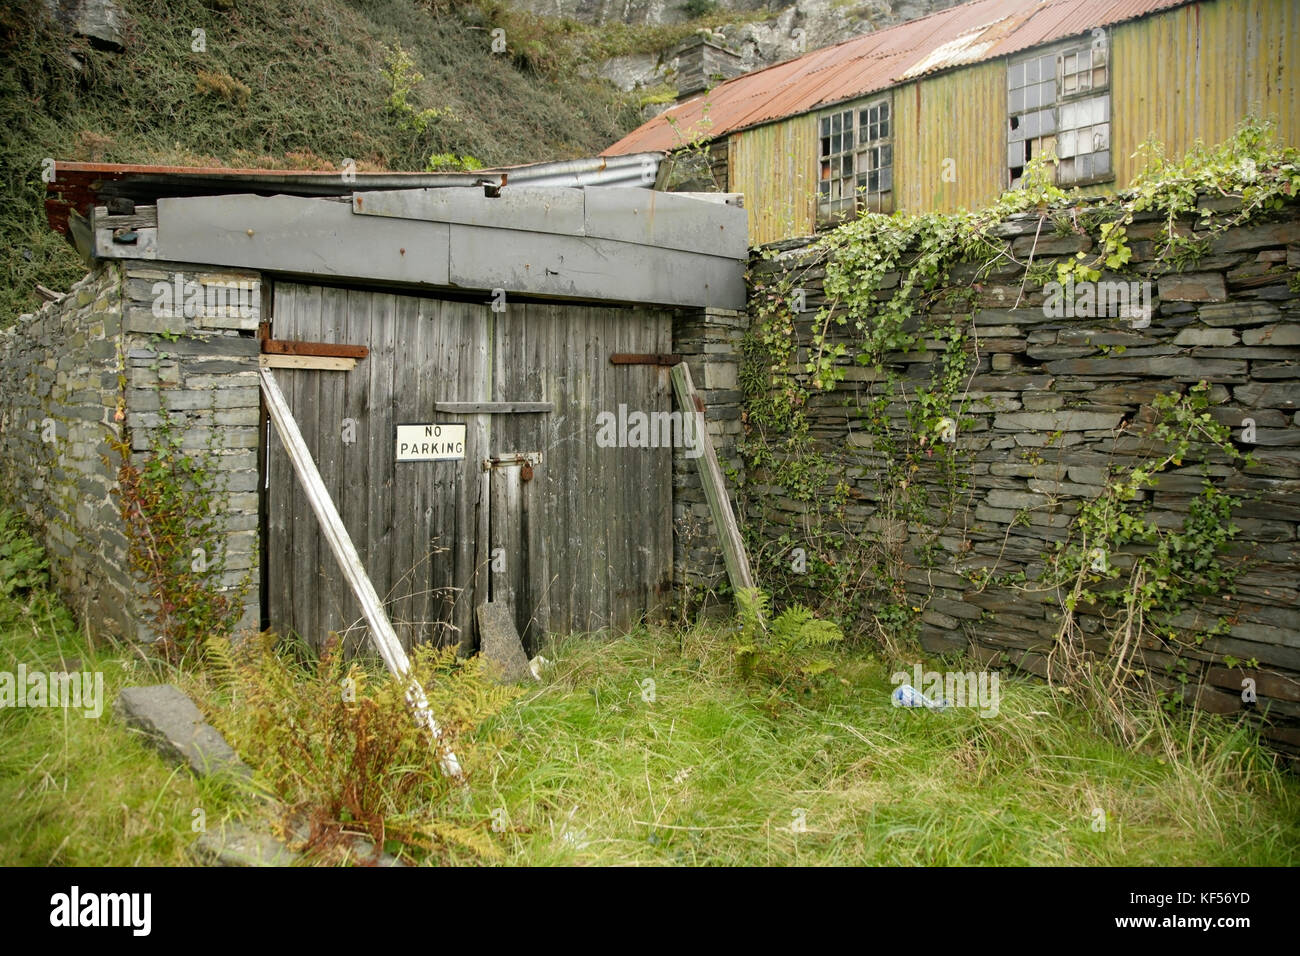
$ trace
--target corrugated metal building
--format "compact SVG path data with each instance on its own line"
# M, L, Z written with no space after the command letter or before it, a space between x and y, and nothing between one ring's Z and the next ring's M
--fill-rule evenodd
M728 81L657 116L605 151L611 156L654 150L670 151L704 142L727 150L725 191L745 193L752 244L805 234L862 208L916 212L978 208L1018 181L1025 160L1050 151L1059 157L1058 182L1096 192L1123 188L1137 171L1139 145L1154 137L1176 156L1200 140L1211 143L1227 138L1248 113L1274 121L1284 142L1300 140L1300 105L1293 65L1300 56L1300 2L1287 0L974 0L965 4L824 49Z

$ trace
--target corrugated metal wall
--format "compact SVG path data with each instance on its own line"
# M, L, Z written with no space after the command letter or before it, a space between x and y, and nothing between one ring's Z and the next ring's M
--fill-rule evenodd
M1126 184L1138 169L1139 159L1131 156L1149 136L1161 140L1170 156L1182 155L1197 139L1214 144L1228 137L1247 112L1255 112L1277 121L1280 139L1292 145L1300 139L1300 105L1295 68L1300 62L1300 5L1293 0L1213 0L1115 27L1112 33L1112 138L1120 182Z
M1127 185L1139 166L1134 153L1149 136L1161 140L1170 155L1182 155L1197 139L1213 144L1228 137L1248 111L1274 120L1284 143L1300 144L1300 100L1295 65L1300 62L1300 3L1295 0L1210 0L1112 27L1112 149L1120 186ZM910 212L974 209L993 201L1006 185L1006 59L1000 59L897 87L893 90L895 208ZM728 189L746 194L752 245L814 232L817 155L815 116L810 114L731 135ZM955 160L956 182L943 181L944 159ZM1083 190L1087 195L1108 191L1100 185Z
M894 89L895 143L895 209L911 212L930 211L952 212L960 208L976 208L1000 194L1005 185L1006 62L1000 60L967 68ZM945 167L955 174L955 181L944 182Z
M752 244L759 244L790 236L808 235L814 232L816 176L818 153L815 116L807 114L733 135L729 140L728 181L729 190L744 193L749 219L749 239Z

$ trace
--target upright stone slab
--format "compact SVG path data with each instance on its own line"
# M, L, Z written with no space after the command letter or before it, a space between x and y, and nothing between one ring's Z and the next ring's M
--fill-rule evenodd
M530 677L528 659L514 623L514 613L510 604L503 602L480 604L476 610L481 642L480 653L496 669L498 678L502 683L522 681Z

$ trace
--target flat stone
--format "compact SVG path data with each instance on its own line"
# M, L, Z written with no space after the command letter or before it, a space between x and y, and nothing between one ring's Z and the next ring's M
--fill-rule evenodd
M55 0L45 0L45 4L54 18L73 33L98 41L100 45L113 49L120 50L124 48L123 18L119 6L111 0L75 0L71 2Z
M1224 347L1238 344L1240 340L1236 333L1229 328L1185 328L1173 340L1173 345L1184 346L1215 346Z
M1222 302L1227 300L1227 292L1223 274L1216 272L1173 274L1160 277L1158 281L1159 296L1161 300L1193 302Z
M1083 376L1098 375L1123 375L1165 377L1180 381L1210 380L1245 377L1248 363L1244 360L1216 360L1182 356L1155 356L1151 357L1110 357L1061 360L1047 363L1044 367L1051 373Z
M1089 237L1076 235L1062 236L1039 234L1038 236L1025 235L1015 239L1012 245L1012 254L1020 260L1032 255L1036 258L1063 255L1073 255L1077 252L1092 249L1093 243ZM1042 231L1047 234L1047 228Z
M994 427L1001 430L1020 431L1024 430L1049 432L1064 431L1114 430L1123 418L1123 413L1107 413L1060 409L1055 411L1006 413L995 416Z
M995 489L989 491L985 498L986 503L992 508L1007 510L1013 512L1025 508L1035 508L1046 504L1048 500L1046 496L1039 494Z
M1255 683L1255 692L1259 696L1300 702L1300 682L1285 676L1262 671L1231 669L1223 667L1210 667L1207 672L1207 680L1213 685L1239 692L1243 690L1243 680L1250 677Z
M1255 325L1275 321L1280 315L1280 309L1266 302L1229 302L1204 304L1196 311L1200 321L1209 326L1236 326Z
M131 727L142 732L153 747L169 761L187 764L196 775L202 777L228 771L247 777L251 772L217 730L206 722L194 703L178 688L170 684L123 688L114 704L114 712Z
M231 867L267 867L290 866L303 861L303 855L292 850L269 833L255 831L240 824L224 824L219 830L203 833L190 848L190 852L200 864L208 866Z
M1293 323L1282 325L1271 325L1245 330L1242 334L1242 343L1248 346L1266 345L1283 346L1293 346L1300 345L1300 324Z
M1233 394L1235 400L1249 407L1287 409L1294 409L1300 406L1300 382L1282 382L1265 384L1252 382L1234 387Z
M1098 348L1091 346L1045 345L1031 345L1023 350L1032 358L1040 360L1049 360L1067 358L1077 358L1096 353Z
M505 602L491 602L477 606L476 613L481 640L480 653L496 671L498 680L504 683L511 683L531 679L527 657L515 625L513 606Z
M1242 227L1231 229L1211 242L1211 252L1221 253L1255 249L1271 246L1281 246L1300 241L1300 223L1292 222L1283 222Z

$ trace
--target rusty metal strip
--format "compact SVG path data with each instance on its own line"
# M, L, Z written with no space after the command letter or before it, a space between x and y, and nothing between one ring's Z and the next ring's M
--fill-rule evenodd
M660 353L614 353L609 357L612 365L640 365L673 366L682 362L683 358L680 354Z

